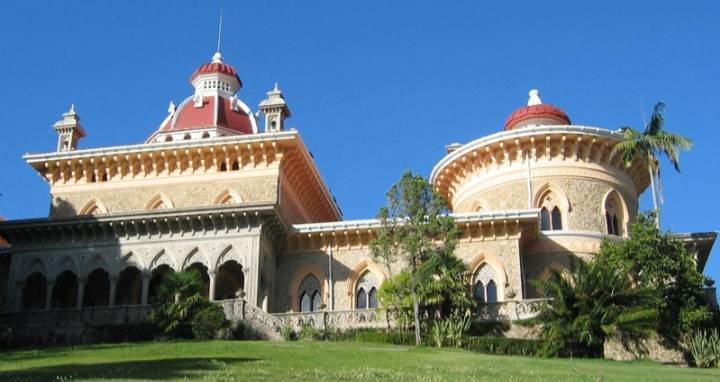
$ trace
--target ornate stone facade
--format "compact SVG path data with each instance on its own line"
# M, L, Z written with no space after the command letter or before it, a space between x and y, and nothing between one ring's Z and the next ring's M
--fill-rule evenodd
M195 269L204 277L207 297L220 301L229 317L252 321L249 325L273 338L281 324L299 325L305 323L336 327L381 327L389 323L374 309L382 282L400 271L400 264L380 265L372 259L369 244L381 227L377 219L345 221L298 131L284 129L284 121L291 113L277 85L261 105L266 125L260 133L253 113L236 97L241 85L236 72L217 55L193 75L194 94L177 107L171 103L167 117L144 144L79 150L76 143L85 133L73 108L71 118L64 116L57 152L27 155L24 159L49 183L52 202L49 218L0 222L0 233L11 245L0 247L0 255L11 256L4 310L11 312L41 311L44 322L55 322L48 311L68 311L60 316L84 315L82 308L108 307L107 314L95 309L92 314L118 315L118 306L142 306L161 301L156 289L166 273ZM650 181L641 161L627 168L609 153L620 140L619 132L572 124L564 111L541 104L537 92L532 93L530 110L513 113L504 131L468 143L448 145L449 154L432 170L431 185L447 199L462 235L455 254L468 265L467 283L476 293L479 320L524 319L535 313L539 303L530 281L570 267L575 259L588 259L598 252L603 239L621 240L638 209L638 198ZM715 237L704 236L698 249L702 267ZM65 147L68 132L76 131L72 143ZM697 236L686 236L689 245L700 241ZM6 315L5 322L19 322Z

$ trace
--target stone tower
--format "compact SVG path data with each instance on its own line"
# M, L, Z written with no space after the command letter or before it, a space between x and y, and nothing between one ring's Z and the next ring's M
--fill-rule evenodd
M265 116L265 132L275 132L284 131L284 120L292 115L285 101L283 94L279 89L276 82L274 89L266 93L268 98L262 101L258 106Z
M60 120L53 125L53 129L58 133L58 140L57 151L59 152L76 150L78 147L78 141L86 135L80 124L80 119L75 110L75 105L73 104L68 112L63 113L63 119Z

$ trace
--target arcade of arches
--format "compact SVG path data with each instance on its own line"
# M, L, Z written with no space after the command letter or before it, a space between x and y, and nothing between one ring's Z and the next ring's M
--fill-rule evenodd
M20 304L19 308L23 310L63 309L87 307L98 307L151 304L164 302L160 292L160 286L165 275L174 271L169 265L162 264L152 270L148 275L135 266L127 266L116 275L112 275L104 268L96 268L83 277L70 270L61 271L54 280L50 280L41 272L34 272L28 275L22 284ZM211 274L202 263L192 263L185 270L198 271L205 285L203 293L206 297L210 297L210 290L214 291L211 299L218 300L237 298L243 289L245 277L243 267L234 260L229 260L220 265L217 272Z

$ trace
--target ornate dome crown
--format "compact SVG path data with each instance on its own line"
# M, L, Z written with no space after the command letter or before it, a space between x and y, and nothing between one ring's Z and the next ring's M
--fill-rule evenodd
M221 54L217 51L210 62L202 65L192 74L190 81L195 90L193 95L187 98L177 106L171 102L168 110L169 114L161 124L159 129L145 142L160 142L214 137L230 135L257 133L257 128L255 118L248 106L238 99L236 93L242 88L242 83L234 67L223 62Z
M511 113L504 124L504 130L510 130L525 127L530 125L553 124L560 124L564 125L572 123L564 110L550 104L543 104L539 96L539 92L536 88L529 91L528 105L524 107L519 108Z

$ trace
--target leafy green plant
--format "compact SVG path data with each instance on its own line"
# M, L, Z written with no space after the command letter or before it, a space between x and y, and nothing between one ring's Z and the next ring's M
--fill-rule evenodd
M444 321L438 320L432 323L431 333L434 343L438 348L442 348L445 343L446 333L446 326Z
M711 310L708 305L704 288L705 277L698 271L693 253L687 250L683 242L671 233L662 233L654 224L652 214L640 214L630 226L628 240L618 241L607 240L603 242L599 256L605 258L615 268L624 273L629 274L637 286L650 289L652 297L652 301L659 318L658 332L669 346L683 343L685 338L698 328L708 326L712 318Z
M386 206L381 208L378 214L381 226L377 237L371 241L370 246L373 257L381 262L389 269L392 264L401 264L407 282L403 284L404 289L400 290L407 293L411 299L413 324L416 345L422 344L421 327L421 291L432 273L424 264L435 257L449 256L456 246L460 233L454 222L454 218L449 214L445 200L435 192L429 182L420 175L405 171L397 183L392 186L386 194L387 200Z
M435 345L440 348L446 345L456 347L462 347L463 341L467 334L471 324L471 320L469 316L454 315L447 318L434 321L430 331Z
M538 283L543 294L551 300L541 308L539 315L530 322L542 325L540 337L545 340L545 352L549 355L579 357L603 357L605 340L611 337L619 338L628 343L638 344L653 332L656 322L656 312L652 304L652 292L646 288L635 287L626 273L617 268L600 256L589 263L578 261L574 266L570 275L565 276L556 271L549 280Z
M220 306L211 303L198 311L194 314L191 322L193 337L196 339L203 340L214 339L220 330L228 328L230 323L226 318L224 311Z
M466 337L462 347L467 350L469 350L487 354L508 355L535 356L541 355L541 350L544 346L544 341L540 340L526 339L520 339L497 337Z
M288 325L285 325L281 327L281 334L282 338L286 341L293 341L297 338L296 337L295 333L292 327Z
M154 323L165 333L174 337L206 339L214 337L218 330L228 327L228 323L220 306L214 304L201 295L204 288L204 284L199 273L195 271L171 273L164 278L160 286L160 293L168 302L170 295L177 298L176 302L164 304L152 310L148 317L149 321Z
M703 368L720 367L720 336L716 328L710 332L704 331L698 331L690 337L688 345L688 350L693 362L696 367Z
M301 328L297 338L301 341L307 341L322 340L322 333L318 329L313 326L308 324L304 324Z

